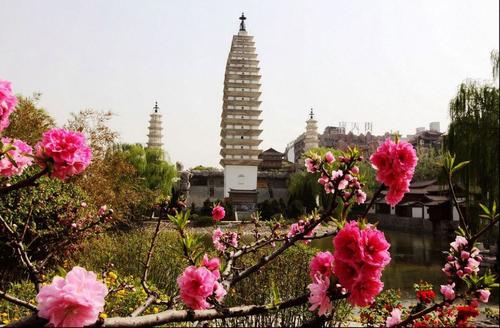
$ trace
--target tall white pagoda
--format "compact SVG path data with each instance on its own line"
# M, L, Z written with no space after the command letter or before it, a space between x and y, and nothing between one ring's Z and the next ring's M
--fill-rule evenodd
M150 118L149 125L148 130L149 128L147 147L152 148L163 148L162 136L163 138L162 131L162 116L159 112L158 102L155 102L155 106L153 108L153 113L151 113Z
M248 35L245 25L246 16L242 15L238 34L233 36L225 73L223 99L223 108L221 118L221 164L224 168L224 197L230 197L235 205L256 203L257 187L257 169L260 161L258 157L261 152L259 146L262 141L259 137L262 131L260 125L262 121L260 117L260 82L261 76L253 36Z

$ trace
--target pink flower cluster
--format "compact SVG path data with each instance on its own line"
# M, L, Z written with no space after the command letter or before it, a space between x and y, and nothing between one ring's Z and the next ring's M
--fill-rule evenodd
M474 247L467 251L468 242L467 239L461 236L457 236L454 242L450 243L451 247L447 258L447 262L442 270L448 277L456 276L460 278L466 277L469 275L479 273L479 266L483 258L479 254L480 252L478 248Z
M330 280L329 276L324 276L320 274L316 274L313 278L313 283L307 286L310 291L309 300L311 304L309 308L310 311L314 311L319 308L318 313L320 316L328 314L332 311L333 306L329 296Z
M9 120L10 114L14 111L17 104L17 99L13 92L12 87L10 82L0 79L0 132L7 128L10 124Z
M187 267L181 275L176 279L180 290L180 296L185 305L194 310L198 310L210 308L211 304L207 302L207 299L212 296L218 301L222 301L227 292L219 281L220 277L220 260L217 258L209 259L205 253L200 267L192 266Z
M402 314L401 310L398 308L396 308L391 311L391 316L387 318L386 323L386 327L392 327L402 322L401 316Z
M44 133L41 141L35 146L38 163L43 167L49 166L50 170L50 175L59 179L63 180L69 177L83 172L90 163L92 157L91 150L86 143L85 136L79 132L69 131L64 129L54 128Z
M298 222L294 223L290 226L290 229L287 235L288 238L291 238L296 235L300 233L303 233L310 223L310 221L299 220ZM314 235L314 230L317 228L315 227L304 235L306 237L310 237ZM303 244L308 244L312 241L308 240L303 240Z
M238 247L238 243L239 237L238 233L234 232L224 232L219 228L218 228L213 231L212 237L212 241L215 248L217 250L222 252L226 250L228 246L231 246L235 248Z
M366 200L366 193L362 191L362 185L357 177L355 176L359 174L359 169L357 166L353 166L349 172L345 173L341 170L332 171L330 178L328 175L322 173L320 179L319 177L318 182L323 186L326 193L333 193L335 190L335 186L340 191L344 201L349 201L353 196L357 204L363 204Z
M23 173L24 169L32 164L33 160L32 153L32 149L29 145L22 141L17 139L11 139L4 136L1 140L1 144L3 145L3 149L7 149L12 148L4 153L0 160L0 175L8 177L15 175L19 175ZM7 156L7 153L10 157L10 160ZM16 165L13 164L14 161Z
M215 222L216 221L221 221L225 216L225 211L224 207L220 206L221 205L216 205L212 210L212 216Z
M67 278L55 277L50 285L43 286L36 297L38 304L38 316L47 319L52 326L59 327L81 327L93 324L97 321L99 313L104 310L105 297L108 291L104 283L98 281L95 273L87 271L83 268L79 267L75 267L65 276Z
M377 171L376 177L377 181L386 185L389 189L386 198L387 203L394 206L401 201L405 193L409 191L409 185L413 177L414 171L418 161L415 150L411 144L403 141L395 143L388 137L383 144L379 146L376 152L370 158L372 165Z
M330 282L330 277L333 273L333 255L328 251L317 253L311 261L309 274L313 282L307 287L310 291L309 300L311 304L310 311L314 311L319 308L318 315L324 315L330 313L332 309L332 303L329 296Z
M390 245L386 240L384 234L371 225L368 225L361 229L356 221L351 221L344 226L333 240L334 248L334 273L338 277L340 284L346 288L350 293L348 300L351 304L361 306L366 306L372 303L374 299L381 291L383 287L381 280L382 271L386 265L390 262L390 255L388 251Z

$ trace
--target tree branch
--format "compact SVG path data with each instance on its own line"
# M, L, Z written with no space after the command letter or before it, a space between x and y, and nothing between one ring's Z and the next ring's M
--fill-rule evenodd
M36 313L37 309L36 306L33 305L28 302L22 300L6 293L5 291L0 290L0 298L2 298L9 302L26 308L32 311L35 311Z
M366 218L370 209L372 208L375 203L376 200L384 189L384 185L382 183L377 190L372 197L372 198L370 201L369 205L368 205L363 213L362 218Z
M13 185L1 188L0 189L0 195L4 195L15 190L17 190L26 187L35 185L36 180L37 180L41 177L49 172L49 170L47 167L42 170L36 174L24 180L20 181Z

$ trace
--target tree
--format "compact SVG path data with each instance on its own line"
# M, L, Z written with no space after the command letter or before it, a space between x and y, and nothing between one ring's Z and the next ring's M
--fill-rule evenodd
M415 181L421 181L437 179L442 171L442 155L441 151L438 151L433 148L427 148L419 147L415 150L417 151L418 161L415 171L413 179Z
M45 109L38 107L37 104L40 98L40 94L34 94L32 97L18 96L18 104L15 111L10 115L10 124L3 134L10 137L23 140L29 144L33 145L41 139L43 132L44 132L55 126L54 119L47 113Z
M124 154L128 162L136 168L139 175L143 179L146 186L152 190L159 190L165 195L169 195L175 182L177 181L177 171L175 166L165 161L165 155L161 149L153 148L145 148L139 144L124 144L119 147Z
M457 161L471 160L469 166L458 175L459 182L463 184L468 194L472 192L478 196L477 201L490 204L499 199L499 170L498 166L499 160L499 89L496 83L467 80L459 86L457 94L450 102L450 116L452 121L450 125L445 143L448 150L456 155ZM498 78L498 51L492 51L493 79Z

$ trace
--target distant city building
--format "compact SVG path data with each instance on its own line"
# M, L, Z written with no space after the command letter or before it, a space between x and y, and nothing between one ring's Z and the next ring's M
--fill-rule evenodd
M415 147L432 148L437 149L441 149L442 146L443 134L440 130L440 122L431 122L429 126L429 131L424 128L416 128L416 134L407 136L408 141Z
M316 121L311 118L308 122L306 132L300 135L294 140L288 144L285 150L285 156L288 161L295 163L300 163L301 156L308 150L313 147L308 148L308 144L315 147L324 147L345 150L350 146L356 146L363 153L367 155L375 151L379 144L386 138L390 136L389 134L382 136L375 136L371 133L372 123L366 123L365 128L366 134L354 134L353 131L358 131L357 124L350 124L351 128L349 133L346 133L347 122L343 122L337 126L327 126L322 134L317 133ZM307 140L312 140L313 135L317 136L316 141L313 143Z
M257 170L261 161L258 157L261 152L259 145L262 140L258 139L261 133L260 126L262 121L259 117L260 113L260 80L261 76L253 36L248 35L245 25L246 17L242 13L239 31L233 38L227 62L224 83L223 106L221 125L221 164L224 168L224 197L230 197L236 209L247 210L253 210L257 199Z
M159 112L158 102L155 102L155 106L153 107L154 111L151 113L150 118L148 130L149 130L148 137L147 147L152 148L158 148L162 149L163 145L162 138L163 138L162 131L162 116Z

